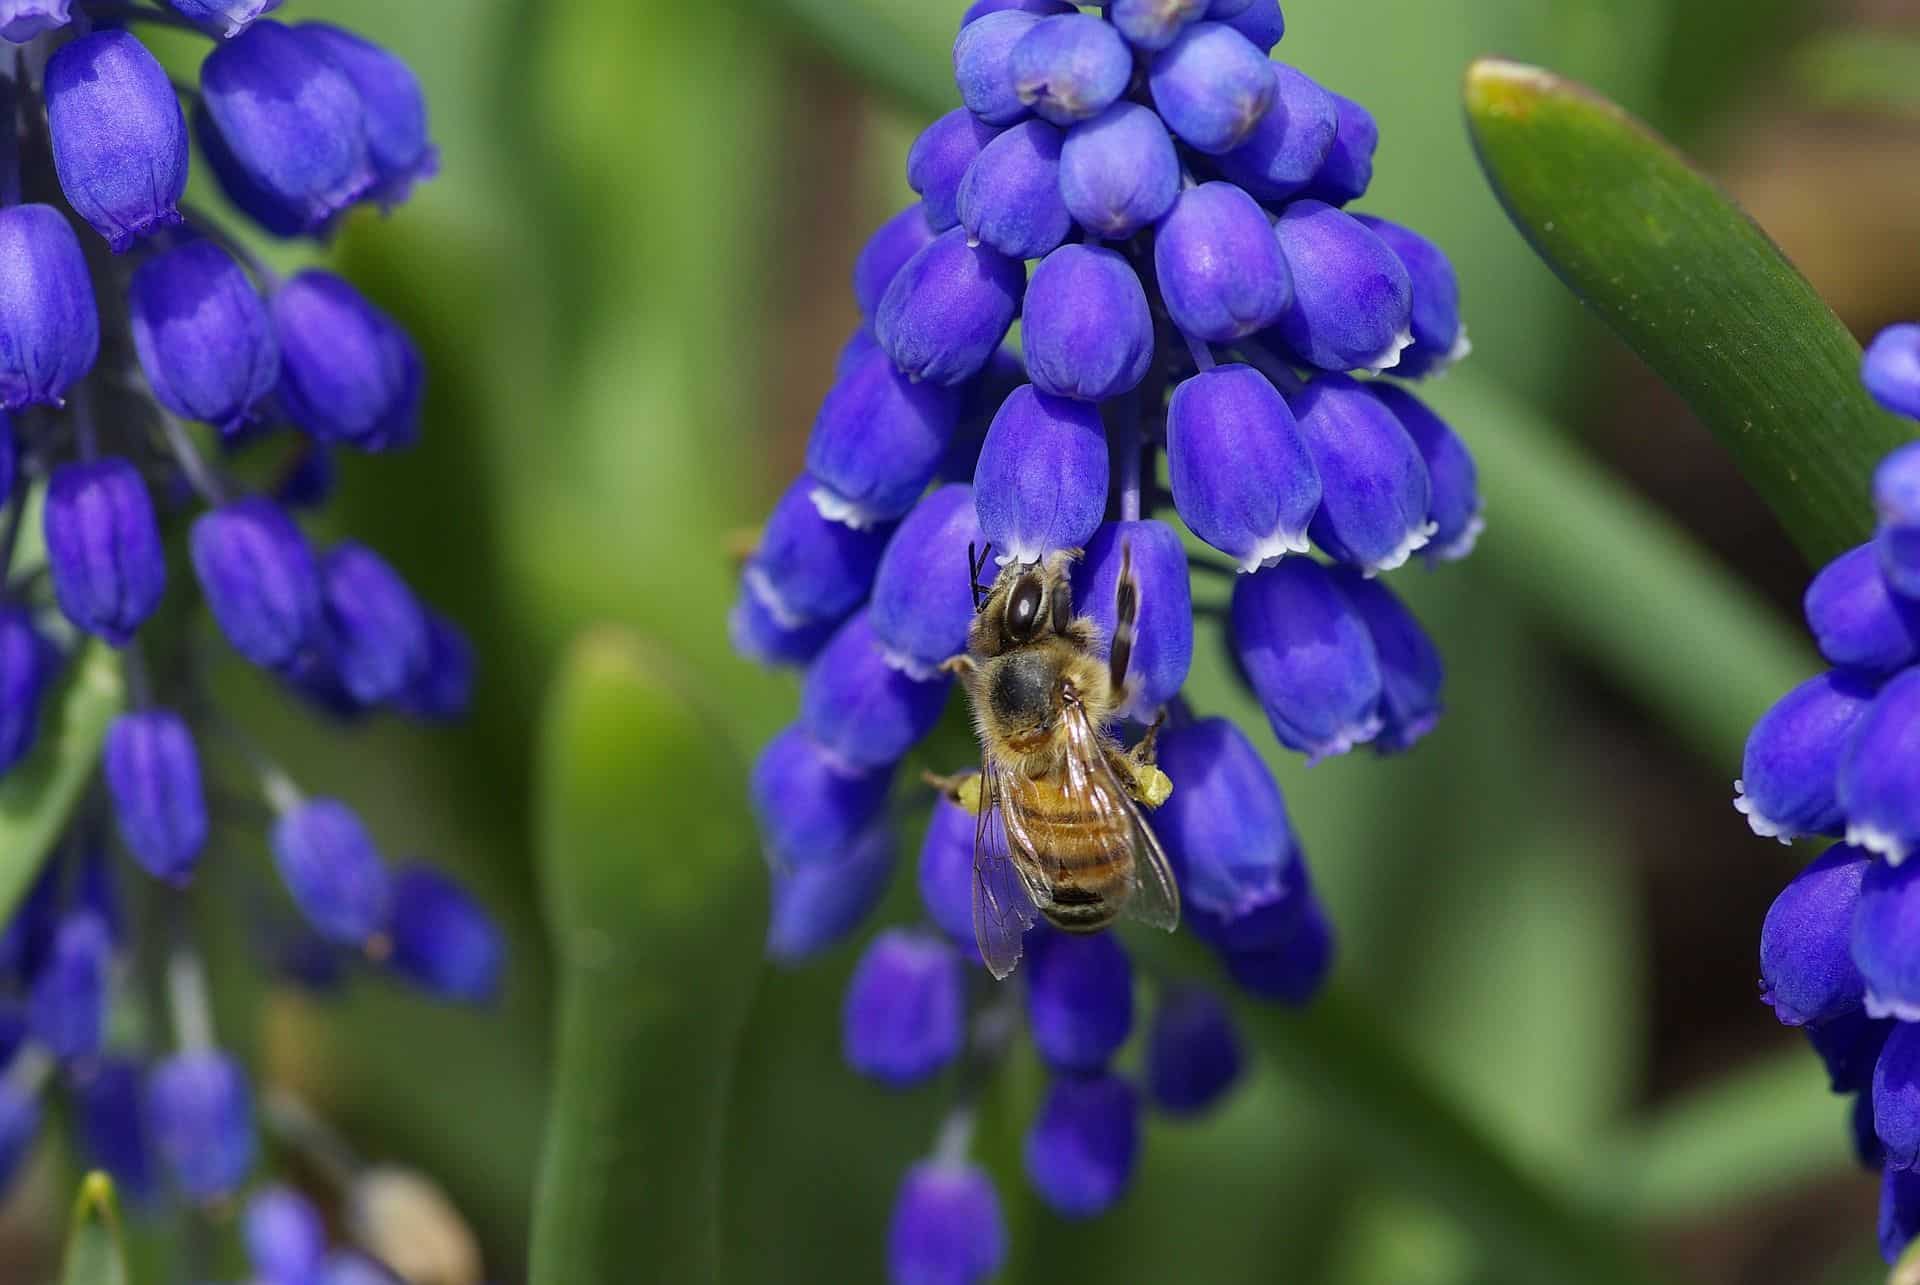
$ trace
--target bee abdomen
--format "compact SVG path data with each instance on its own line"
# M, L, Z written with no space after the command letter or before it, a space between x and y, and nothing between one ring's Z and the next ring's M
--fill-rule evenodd
M1087 888L1075 886L1055 888L1052 904L1045 911L1048 920L1063 931L1078 933L1091 933L1106 928L1117 917L1118 905L1111 897Z

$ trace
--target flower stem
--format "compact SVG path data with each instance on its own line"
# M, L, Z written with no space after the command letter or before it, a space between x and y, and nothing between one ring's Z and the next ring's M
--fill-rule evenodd
M184 940L184 904L175 906L174 917L177 939L168 956L167 965L168 998L177 1048L185 1052L200 1052L212 1049L215 1045L210 1003L203 964L191 945Z

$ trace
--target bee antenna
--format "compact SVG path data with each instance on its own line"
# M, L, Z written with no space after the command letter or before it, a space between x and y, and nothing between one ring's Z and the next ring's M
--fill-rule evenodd
M970 541L968 549L969 569L969 583L974 608L976 612L980 610L984 593L990 592L991 586L979 584L978 577L991 553L992 543L988 541L975 558L975 544Z

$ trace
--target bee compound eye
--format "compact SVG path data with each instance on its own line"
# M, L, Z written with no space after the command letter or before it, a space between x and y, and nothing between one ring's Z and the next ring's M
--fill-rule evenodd
M1029 577L1022 580L1014 589L1007 607L1006 628L1015 642L1026 642L1035 634L1040 615L1044 594L1043 587L1036 578Z

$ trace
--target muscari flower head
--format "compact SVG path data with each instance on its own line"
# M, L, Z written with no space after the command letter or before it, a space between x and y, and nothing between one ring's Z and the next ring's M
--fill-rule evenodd
M1316 759L1369 743L1382 754L1408 749L1437 724L1444 673L1439 651L1383 576L1421 552L1429 566L1468 554L1483 522L1473 459L1457 433L1394 379L1435 375L1467 353L1457 280L1443 253L1416 232L1363 206L1379 131L1367 110L1268 54L1286 31L1276 0L1118 0L1098 13L1056 0L979 0L964 11L952 58L962 106L930 124L910 148L906 182L919 199L881 224L853 267L861 325L843 349L795 478L747 559L728 631L744 656L804 671L798 720L762 750L750 789L774 886L768 955L792 966L852 937L887 886L903 800L894 787L956 697L941 664L966 650L981 588L998 574L1069 550L1071 609L1091 621L1097 659L1111 656L1124 618L1127 674L1108 731L1130 743L1154 723L1171 797L1149 815L1179 883L1184 916L1244 993L1279 1004L1306 1003L1333 967L1335 940L1263 752L1228 719L1195 717L1183 695L1200 622L1223 620L1237 667L1282 746ZM957 1061L992 1069L1022 1025L1055 1079L1025 1144L1029 1185L1062 1215L1094 1217L1122 1195L1138 1160L1143 1106L1189 1116L1217 1102L1237 1078L1242 1053L1226 1007L1210 991L1146 986L1118 934L1027 933L1025 969L1003 989L958 984L983 959L974 934L976 814L940 795L918 851L917 884L929 930L887 929L865 948L847 995L842 1036L848 1064L888 1085L917 1084ZM887 1266L895 1281L981 1281L1006 1252L992 1187L965 1158L973 1103L963 1098L899 1197ZM1148 1031L1143 1093L1122 1057L1137 1012Z
M241 737L208 734L219 717L189 598L198 596L237 655L305 696L319 692L362 715L377 705L416 718L450 718L466 705L473 659L464 638L374 553L350 542L316 555L296 517L329 493L329 447L378 452L416 437L423 382L420 356L402 328L338 276L310 270L283 281L248 249L249 234L182 204L192 166L203 163L260 231L282 236L327 233L363 201L393 207L437 167L422 87L403 62L364 37L327 24L260 21L280 0L170 0L171 8L1 0L0 67L0 465L0 778L42 749L53 693L81 653L113 648L127 676L128 706L106 728L98 788L77 809L0 938L0 958L21 1001L0 1024L0 1182L12 1176L45 1115L72 1120L82 1151L136 1201L167 1187L194 1202L222 1202L248 1183L258 1154L247 1071L216 1042L193 935L176 933L163 949L136 948L109 846L159 884L140 898L189 899L211 832L228 817L210 782L256 778L280 820L250 853L261 870L275 860L288 897L337 959L365 957L429 996L476 1003L498 994L504 947L485 907L446 876L417 865L390 876L368 831L343 804L304 800L290 779ZM149 25L198 28L208 37L191 111L144 39ZM122 1008L164 990L169 1022L120 1020ZM276 960L284 947L277 910L259 934ZM191 577L170 576L166 549L184 547ZM167 972L150 987L127 975L153 962ZM40 539L20 538L29 508L40 512ZM51 1094L68 1096L68 1110L42 1111ZM245 777L214 766L232 751Z

